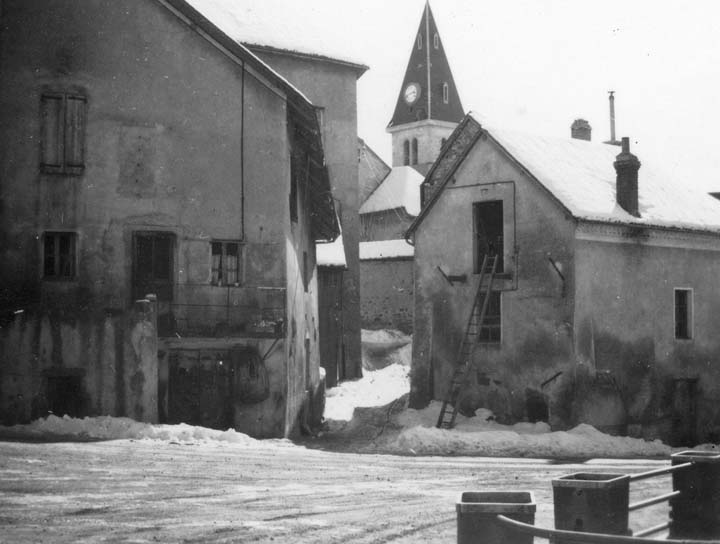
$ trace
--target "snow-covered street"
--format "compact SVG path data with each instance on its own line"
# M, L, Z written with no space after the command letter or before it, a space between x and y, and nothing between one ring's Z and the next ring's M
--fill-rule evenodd
M551 479L578 471L635 472L666 465L667 461L594 461L582 464L564 464L545 460L453 457L419 457L347 454L307 449L282 440L247 443L209 441L186 444L157 440L119 440L80 443L66 442L44 443L0 442L0 542L328 542L381 543L454 542L456 529L455 504L462 490L533 490L538 507L536 525L552 526ZM640 483L630 499L647 498L669 489L668 477ZM632 525L645 527L667 519L663 506L648 509L641 518L631 516Z

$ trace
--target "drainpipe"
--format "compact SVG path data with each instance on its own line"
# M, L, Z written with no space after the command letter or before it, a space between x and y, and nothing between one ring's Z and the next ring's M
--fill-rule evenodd
M245 115L244 117L245 101L245 62L242 63L241 82L241 109L240 113L241 119L240 148L240 155L241 163L240 174L241 196L241 213L240 240L245 242L245 198L244 175L245 166L244 151Z

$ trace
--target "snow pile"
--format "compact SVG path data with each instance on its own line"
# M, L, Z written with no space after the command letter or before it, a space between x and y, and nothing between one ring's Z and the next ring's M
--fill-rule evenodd
M326 400L324 416L326 420L343 421L351 421L356 407L370 407L386 405L409 391L409 367L401 364L393 364L379 370L364 370L362 380L342 382L339 386L326 391Z
M57 436L90 439L142 439L159 440L184 444L193 444L215 442L250 445L258 442L244 434L232 430L222 431L184 424L171 425L142 423L123 417L99 416L80 419L51 415L26 425L17 425L10 427L0 427L4 431L16 436L36 437Z
M475 418L469 418L459 415L455 428L451 430L434 428L442 403L435 401L422 411L409 409L397 416L396 421L403 429L398 435L384 444L382 450L390 453L432 455L463 455L564 458L613 457L667 457L672 449L658 440L648 441L640 439L607 435L588 425L582 424L568 431L551 432L547 423L520 423L513 425L502 425L490 419L491 412L479 409Z

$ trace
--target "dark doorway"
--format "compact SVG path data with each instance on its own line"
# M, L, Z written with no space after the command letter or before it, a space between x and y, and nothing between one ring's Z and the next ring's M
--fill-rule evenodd
M503 201L488 201L474 204L473 212L474 218L474 253L475 259L474 272L479 274L485 255L499 255L496 273L504 273L504 267L503 258L504 248L503 225Z
M83 373L74 369L61 369L59 370L50 370L45 373L45 397L47 405L47 411L59 417L66 415L73 417L84 417L86 415L86 394L83 385Z
M171 334L174 328L171 307L171 303L173 299L174 257L175 236L171 233L163 232L136 232L133 237L132 288L133 300L141 299L150 294L156 294L158 302L158 314L157 318L158 334L163 337Z

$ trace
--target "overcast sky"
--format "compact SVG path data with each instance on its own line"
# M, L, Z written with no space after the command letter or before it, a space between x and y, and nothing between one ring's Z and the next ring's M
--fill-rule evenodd
M489 124L525 131L567 137L572 120L582 116L593 126L593 141L605 141L610 137L607 91L616 91L616 136L631 136L632 151L645 161L663 161L662 169L682 182L720 192L720 3L708 1L680 2L639 0L501 0L431 0L431 4L465 111L472 110L487 118ZM358 80L358 133L389 163L390 159L390 136L384 131L392 115L425 0L366 0L355 2L322 0L310 3L312 15L347 39L347 46L371 69Z

